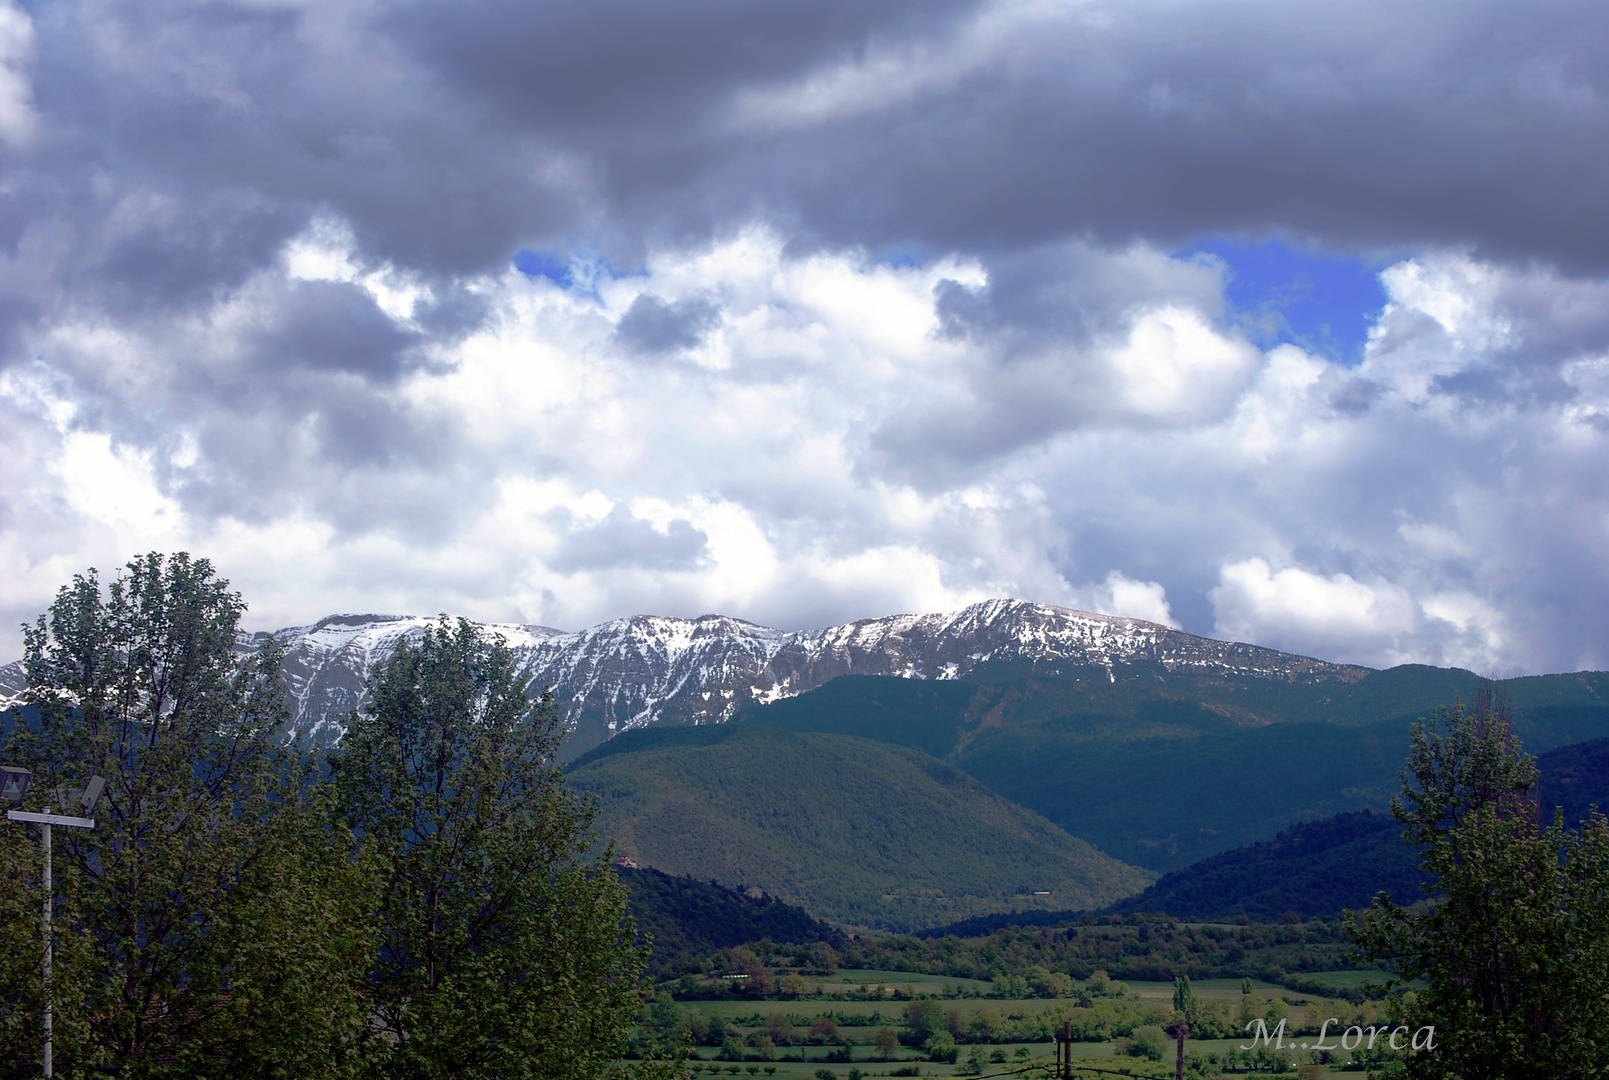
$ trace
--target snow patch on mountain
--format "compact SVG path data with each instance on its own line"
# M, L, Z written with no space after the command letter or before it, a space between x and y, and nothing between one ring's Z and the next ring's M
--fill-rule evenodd
M618 619L576 632L523 624L486 624L483 631L503 637L534 687L551 687L573 727L586 726L600 737L655 723L723 722L742 708L804 693L844 674L951 680L987 673L1002 677L1100 672L1115 680L1119 670L1148 665L1155 671L1296 682L1353 682L1368 669L1190 635L1159 624L1015 600L984 601L956 612L868 619L820 630L788 632L716 614L693 619L644 615ZM418 638L431 618L349 613L327 617L312 625L239 636L241 652L256 650L271 636L286 646L285 673L299 728L326 739L337 737L346 717L363 704L366 681L404 641ZM0 707L20 699L24 687L20 662L0 669Z

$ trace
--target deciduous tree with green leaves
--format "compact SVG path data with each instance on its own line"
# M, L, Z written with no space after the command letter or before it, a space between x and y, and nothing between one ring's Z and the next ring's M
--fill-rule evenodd
M37 722L19 722L6 744L5 759L35 772L28 808L40 809L57 787L81 787L92 773L108 780L93 829L57 829L54 855L59 911L55 978L57 1071L67 1076L115 1066L123 1076L321 1077L341 1074L365 1015L358 978L373 950L369 898L379 877L373 858L354 854L351 834L336 826L309 758L283 736L288 714L274 648L244 659L234 651L243 603L206 561L181 554L137 557L104 589L93 569L61 589L49 612L25 632L26 704L38 708ZM37 995L23 994L0 1030L8 1056L37 1055L37 1012L18 1025L8 1021L37 1008ZM0 859L22 867L32 858L17 834L7 834ZM26 907L39 912L37 877ZM7 910L6 937L22 939Z
M1574 828L1536 803L1537 771L1533 759L1523 754L1503 708L1484 692L1471 710L1458 705L1414 726L1402 795L1392 803L1407 842L1422 850L1421 867L1433 879L1426 892L1443 891L1422 910L1402 909L1382 893L1367 912L1347 924L1365 958L1395 962L1404 983L1423 978L1429 987L1403 998L1402 1022L1415 1032L1434 1026L1433 1047L1424 1045L1398 1068L1409 1077L1469 1080L1579 1080L1609 1076L1609 824L1597 813Z
M332 762L347 819L388 855L391 870L379 897L381 948L370 973L373 1033L368 1045L370 1076L405 1080L506 1076L595 1077L621 1052L639 1007L646 950L633 945L627 892L604 857L590 861L592 807L567 789L555 756L563 730L550 696L532 699L506 645L467 621L442 618L415 642L402 645L372 681L370 703L354 717Z

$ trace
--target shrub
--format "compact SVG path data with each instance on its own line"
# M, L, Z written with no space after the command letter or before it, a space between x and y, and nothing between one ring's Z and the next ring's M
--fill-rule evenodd
M1122 1047L1123 1051L1130 1056L1141 1057L1151 1060L1159 1060L1163 1057L1169 1041L1166 1035L1160 1028L1153 1025L1146 1025L1135 1028Z

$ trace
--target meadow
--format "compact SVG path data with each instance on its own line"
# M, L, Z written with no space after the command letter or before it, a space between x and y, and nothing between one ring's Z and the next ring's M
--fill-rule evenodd
M1085 1072L1090 1078L1115 1072L1138 1076L1172 1076L1173 1043L1165 1044L1161 1058L1131 1055L1129 1043L1155 1039L1172 1008L1174 983L1159 981L1116 982L1095 977L1074 987L1068 996L1005 999L989 996L995 984L922 973L841 968L809 979L809 995L785 1000L660 1001L649 1009L649 1023L693 1037L691 1065L695 1077L767 1080L850 1080L888 1076L969 1077L1029 1073L1054 1061L1054 1033L1071 1024L1075 1039L1075 1061L1106 1072ZM1382 1003L1320 998L1262 980L1210 979L1191 984L1207 1018L1203 1033L1221 1037L1190 1039L1186 1049L1206 1067L1193 1075L1247 1075L1251 1064L1261 1064L1254 1074L1281 1071L1294 1077L1298 1066L1314 1066L1313 1056L1300 1047L1328 1016L1349 1024L1384 1020ZM1286 1021L1289 1053L1254 1055L1241 1051L1250 1037L1227 1030L1247 1016ZM1339 987L1354 988L1384 972L1318 972ZM1318 1068L1322 1077L1359 1076L1361 1069L1341 1067L1349 1055L1340 1053Z

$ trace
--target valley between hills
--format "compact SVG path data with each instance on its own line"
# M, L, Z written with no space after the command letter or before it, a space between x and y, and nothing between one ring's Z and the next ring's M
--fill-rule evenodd
M1155 879L1302 824L1388 809L1416 717L1477 694L1483 681L1472 672L1415 665L1375 670L1190 635L1156 624L1014 600L995 600L950 613L890 616L811 631L785 632L725 617L634 616L571 633L540 626L492 625L534 687L550 687L570 729L562 748L572 784L599 799L599 832L639 865L763 891L848 926L903 932L995 914L1097 909L1138 893ZM338 614L304 627L241 635L236 648L246 654L272 636L283 646L296 729L326 743L337 740L369 679L400 642L417 639L430 619ZM1537 754L1609 735L1609 672L1581 672L1508 679L1500 684L1526 749ZM0 667L0 708L21 691L21 665ZM1590 769L1559 789L1597 783Z
M1000 912L1019 916L1107 908L1216 918L1327 915L1366 904L1382 888L1406 903L1417 899L1417 862L1386 812L1397 790L1412 721L1457 698L1472 701L1481 684L1470 674L1416 667L1372 674L1326 718L1247 723L1224 717L1224 700L1267 715L1280 701L1320 709L1290 688L1197 687L1195 692L1101 679L1025 680L995 684L845 677L797 698L752 709L721 726L647 728L628 732L571 762L570 783L599 799L598 830L632 861L673 874L760 889L844 925L904 933ZM1598 675L1512 680L1504 683L1524 745L1543 750L1543 800L1578 821L1592 802L1609 806L1609 743L1582 742L1609 731L1609 709L1597 702ZM1159 875L1182 875L1198 884L1149 899L1133 897ZM1278 842L1265 857L1224 859ZM1370 720L1374 706L1392 718Z
M1171 979L1184 975L1200 983L1199 1061L1227 1070L1281 1070L1301 1061L1287 1052L1242 1055L1232 1040L1249 1016L1316 1033L1327 1015L1382 1022L1388 1007L1367 984L1390 973L1361 970L1341 917L1383 892L1402 905L1423 901L1429 883L1389 812L1416 719L1486 692L1505 702L1523 747L1538 755L1540 808L1560 807L1571 824L1609 801L1609 672L1582 672L1485 682L1470 671L1410 665L1380 671L1188 635L1150 623L998 600L954 613L869 620L821 631L784 633L730 619L634 617L569 635L545 627L493 626L533 688L549 689L569 731L559 751L569 787L593 803L596 848L617 862L659 992L633 1032L633 1054L651 1057L691 1044L694 1071L718 1070L858 1080L861 1062L907 1076L936 1061L970 1074L1037 1055L1053 1029L1077 1023L1082 1055L1156 1057ZM338 741L379 666L431 620L388 616L333 616L310 626L239 637L241 655L274 638L284 647L294 731L326 746ZM0 708L21 689L20 665L0 669ZM1358 1069L1387 1060L1366 1055L1342 1059Z

